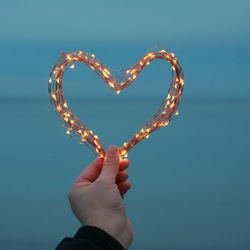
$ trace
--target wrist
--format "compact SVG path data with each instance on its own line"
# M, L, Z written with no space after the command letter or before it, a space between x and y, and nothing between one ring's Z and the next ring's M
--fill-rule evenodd
M91 215L87 216L83 219L79 219L82 224L83 225L96 227L101 229L114 238L127 250L132 241L132 236L129 234L128 229L131 226L128 223L125 213L123 216L114 214L109 216L107 214L109 213L102 213L98 212L100 213L92 213Z
M109 233L106 230L96 226L90 225L86 225L84 226L83 226L79 229L74 237L76 238L80 238L94 242L95 244L99 246L104 250L124 250L124 247L119 240Z
M100 229L109 235L120 243L123 247L123 248L128 249L130 243L129 242L129 238L128 234L126 230L126 226L118 225L114 225L111 223L101 223L87 222L83 224L84 226L82 227L89 227L98 228Z
M107 233L117 240L123 247L123 248L128 249L129 245L129 241L128 239L129 237L126 230L125 231L125 226L124 229L119 229L121 230L115 229L114 229L111 227L105 227L101 226L98 228L100 228Z

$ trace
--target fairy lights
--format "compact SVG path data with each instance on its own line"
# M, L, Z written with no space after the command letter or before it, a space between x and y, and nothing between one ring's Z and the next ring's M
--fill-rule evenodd
M121 157L126 157L129 150L133 148L137 144L144 139L149 137L151 133L160 128L168 125L174 114L177 115L179 114L177 110L183 92L184 78L182 69L174 53L170 53L163 50L152 52L146 54L135 64L131 67L125 70L118 80L110 72L101 62L97 60L94 54L91 55L82 51L77 51L70 53L62 53L60 57L54 65L51 70L48 82L48 88L50 97L55 110L64 121L67 128L66 133L71 135L71 131L76 133L80 137L81 143L89 143L93 148L95 153L101 157L104 157L105 151L98 136L93 133L93 131L88 129L86 125L79 120L77 116L72 113L65 99L62 86L62 81L64 73L67 68L74 69L74 63L79 62L83 63L97 73L114 92L118 94L123 90L132 84L144 67L150 64L153 60L162 59L169 62L172 68L172 77L167 95L161 105L148 123L133 136L130 141L124 143L123 146L119 150Z

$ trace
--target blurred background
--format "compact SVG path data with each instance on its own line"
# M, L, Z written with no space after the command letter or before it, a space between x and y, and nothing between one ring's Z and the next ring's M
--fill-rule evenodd
M48 97L47 84L50 69L62 51L82 50L93 54L107 66L113 69L124 69L135 63L148 51L164 49L175 53L183 68L185 76L184 94L179 109L180 115L172 120L169 126L154 133L149 139L138 144L129 154L130 162L129 177L133 186L125 200L129 216L134 226L135 237L131 250L172 249L250 249L250 213L250 161L249 156L250 140L250 92L249 67L250 45L250 2L246 0L232 1L163 1L158 0L152 1L43 1L0 1L0 109L1 113L0 174L0 248L6 250L53 249L66 236L72 236L80 225L72 214L67 198L67 194L78 174L95 156L87 147L76 143L67 136L61 122L53 110ZM104 145L115 144L120 146L147 122L167 94L171 73L168 63L163 61L155 61L141 73L135 83L119 95L115 95L98 76L82 65L76 64L74 70L67 70L64 79L64 90L71 109L95 132L101 137Z

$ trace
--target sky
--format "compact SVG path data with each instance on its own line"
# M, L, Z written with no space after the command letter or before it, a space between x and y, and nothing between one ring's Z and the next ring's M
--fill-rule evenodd
M250 41L250 2L246 0L232 1L194 1L129 1L51 1L45 0L43 1L0 1L0 51L2 58L0 65L0 96L46 96L46 92L49 70L61 51L83 50L94 54L107 65L113 68L127 67L136 62L149 49L153 47L162 48L175 52L183 67L187 86L187 95L194 96L250 96L250 83L246 74L249 69ZM149 85L142 90L135 91L136 94L158 94L162 92L162 88L151 85L157 79L165 86L160 77L159 69L155 67L147 77L141 78ZM84 75L80 76L75 81L74 91L69 89L70 96L79 93L78 88L82 87L81 92L94 94L95 90L90 83L82 86ZM87 79L98 83L100 81L97 77Z

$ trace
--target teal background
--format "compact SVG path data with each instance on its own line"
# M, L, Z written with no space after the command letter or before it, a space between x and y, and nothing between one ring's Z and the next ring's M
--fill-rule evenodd
M63 237L73 235L79 226L70 209L67 194L80 171L96 157L87 147L77 144L67 136L49 101L47 90L48 75L51 67L62 51L83 50L94 54L107 66L114 69L123 69L133 64L149 50L165 49L175 53L183 68L185 76L184 94L179 110L180 115L172 120L169 126L154 133L149 139L142 142L129 153L131 164L128 171L133 188L129 192L125 200L129 217L134 225L135 237L131 249L182 249L249 249L250 215L249 175L250 103L249 61L250 51L250 5L249 1L118 1L0 1L0 110L1 114L0 171L0 248L6 250L53 249ZM146 123L166 95L171 75L169 64L159 61L153 63L143 71L134 84L119 95L113 94L95 74L82 65L76 64L74 70L65 72L64 90L73 111L102 138L105 147L112 143L119 146Z

